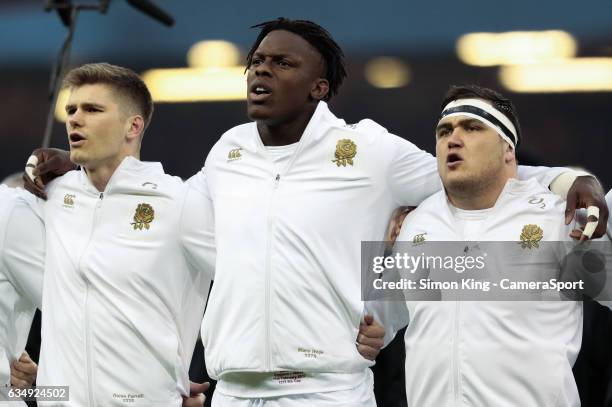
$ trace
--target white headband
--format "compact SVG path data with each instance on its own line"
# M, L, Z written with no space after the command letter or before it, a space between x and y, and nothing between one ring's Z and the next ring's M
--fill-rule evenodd
M476 119L482 122L498 133L501 138L515 148L518 143L518 136L516 128L507 116L485 101L478 99L458 99L447 104L442 111L440 121L444 118L462 115Z

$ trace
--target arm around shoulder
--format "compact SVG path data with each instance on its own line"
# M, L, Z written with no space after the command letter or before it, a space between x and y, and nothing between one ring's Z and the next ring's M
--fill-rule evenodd
M392 138L388 149L390 162L387 173L387 181L397 205L400 206L417 206L425 199L442 189L442 185L437 168L437 159L429 153L419 148L410 142L397 136L389 134L388 136Z
M202 271L207 273L211 279L213 278L216 255L214 229L215 231L214 212L214 208L205 184L199 190L189 185L183 205L180 223L180 239L188 259L193 266Z

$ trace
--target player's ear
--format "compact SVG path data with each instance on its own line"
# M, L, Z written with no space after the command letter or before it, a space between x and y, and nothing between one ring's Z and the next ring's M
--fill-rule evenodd
M329 81L324 78L318 78L313 84L311 89L310 96L315 100L319 101L324 99L327 95L329 91Z
M144 120L142 116L137 114L129 117L126 122L126 137L131 140L131 139L135 139L139 138L142 134L144 130Z
M516 162L516 152L514 147L509 144L505 142L504 143L504 160L506 164L509 164L513 162Z

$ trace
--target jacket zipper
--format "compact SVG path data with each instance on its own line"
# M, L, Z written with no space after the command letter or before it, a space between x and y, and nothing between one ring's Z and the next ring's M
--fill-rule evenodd
M272 206L274 202L274 196L280 182L281 176L278 172L274 177L273 184L268 211L267 227L268 233L266 246L265 283L265 347L264 351L265 357L265 370L270 372L272 363L271 360L270 339L271 335L270 320L271 298L270 300L271 261L272 231L273 227L272 216ZM298 145L288 165L284 170L284 175L289 172L296 160L304 143L304 135L303 133ZM261 149L268 160L274 166L274 172L277 171L272 160L265 150L265 148L257 131L256 132L256 137L259 143Z
M459 292L457 294L454 319L453 348L452 355L453 361L452 378L454 398L454 403L452 404L456 407L460 407L460 391L459 387L460 377L459 342L460 332L460 322L461 300ZM466 241L465 230L462 230L461 235L462 240ZM467 250L463 252L464 256L467 254Z
M456 407L460 407L459 375L460 377L459 356L459 351L460 309L461 301L456 301L455 314L455 319L453 349L453 368L452 372L453 376L454 404Z
M271 278L271 250L273 235L272 208L275 192L279 185L280 179L280 175L278 172L274 179L272 192L270 198L270 204L268 214L268 222L267 226L268 232L268 237L266 250L265 295L265 322L266 326L265 337L265 364L266 362L265 370L267 371L271 370L271 349L270 341L271 335L270 330L271 296L270 290Z
M85 330L86 352L87 378L89 407L94 407L95 405L93 390L93 361L91 339L91 331L89 313L89 301L90 281L82 266L83 258L89 249L98 219L99 210L101 206L104 194L100 193L99 198L96 204L94 211L93 221L88 242L79 262L79 269L82 271L86 289L85 296Z

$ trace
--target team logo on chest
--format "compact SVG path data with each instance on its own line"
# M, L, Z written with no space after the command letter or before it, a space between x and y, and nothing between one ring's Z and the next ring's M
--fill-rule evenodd
M137 229L142 230L144 226L144 228L148 230L151 223L154 219L155 212L151 205L144 203L140 203L137 207L133 218L134 222L132 224L135 230Z
M335 160L332 160L338 167L342 165L342 166L346 167L347 163L353 166L353 159L356 155L357 151L357 146L352 140L348 139L342 139L337 142L335 153Z
M532 224L528 224L523 227L520 237L521 242L519 243L523 249L539 248L539 243L543 237L543 230L539 226Z
M242 148L236 148L238 149L233 149L229 151L228 156L228 161L234 161L239 159L242 157L241 152Z
M424 233L416 234L413 238L412 243L413 241L413 246L424 244L426 240L426 236L427 234L426 232Z
M74 199L77 197L73 194L66 194L64 197L63 202L63 206L69 208L74 208Z

